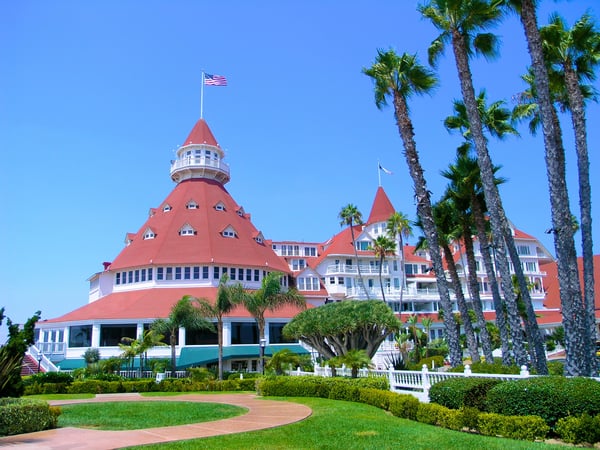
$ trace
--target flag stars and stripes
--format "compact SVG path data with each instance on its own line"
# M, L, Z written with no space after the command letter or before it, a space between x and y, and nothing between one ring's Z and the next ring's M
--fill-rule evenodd
M204 84L208 86L227 86L227 81L225 77L226 76L216 75L205 73L204 76Z

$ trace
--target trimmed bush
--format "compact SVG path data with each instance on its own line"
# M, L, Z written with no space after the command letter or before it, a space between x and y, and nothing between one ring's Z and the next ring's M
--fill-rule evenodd
M547 376L504 382L497 385L488 392L486 406L488 411L509 416L514 415L536 415L543 418L549 426L553 427L560 418L571 416L579 416L585 413L593 416L600 413L600 383L593 379L580 377L570 378L555 376Z
M58 407L50 407L47 402L31 399L0 398L0 436L5 436L32 432L55 428L61 411Z
M554 430L557 434L564 442L574 444L586 443L592 445L600 441L600 416L591 417L587 414L584 414L578 417L572 416L559 419Z
M256 386L258 395L270 396L311 397L326 398L330 398L331 390L337 385L348 386L346 389L353 387L368 388L387 390L389 389L387 378L345 378L337 377L327 378L311 376L275 376L258 379ZM336 387L333 396L340 396L357 395L355 394L342 394L341 388Z
M413 396L409 394L403 394L391 393L392 395L389 405L389 411L395 416L401 418L412 420L416 420L418 410L420 403L418 399Z
M493 363L480 362L471 364L471 371L474 373L497 374L512 374L516 375L520 373L520 367L516 366L517 365L509 366L503 365L501 359L495 358ZM451 372L464 373L464 365L460 365L449 370Z
M545 439L550 429L550 427L545 423L544 419L538 416L508 416L492 413L482 413L479 415L478 430L480 434L488 436L498 436L507 438L532 441Z
M459 409L463 407L473 407L483 411L485 407L486 396L489 390L501 382L501 380L488 378L479 378L462 377L445 380L435 384L430 388L429 395L430 401L447 407L453 409Z

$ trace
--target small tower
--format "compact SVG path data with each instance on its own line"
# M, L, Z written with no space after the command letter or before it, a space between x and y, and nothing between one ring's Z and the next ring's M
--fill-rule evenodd
M230 180L230 170L228 165L222 161L224 157L224 152L220 147L204 119L199 119L183 144L177 151L177 159L172 161L170 173L173 181L179 183L185 180L202 178L215 180L224 185Z

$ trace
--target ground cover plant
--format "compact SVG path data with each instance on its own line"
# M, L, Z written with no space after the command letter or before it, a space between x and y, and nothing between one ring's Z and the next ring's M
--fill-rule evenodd
M61 406L62 413L58 422L58 427L70 427L89 428L105 430L125 430L169 426L212 421L224 419L244 414L247 409L227 404L168 401L143 401L141 402L122 402L88 403L65 405Z
M565 448L547 444L488 437L453 431L398 418L374 406L345 401L316 398L286 398L280 400L299 402L308 406L314 411L311 416L302 421L282 427L252 432L146 446L132 447L138 449L228 449L264 450L275 449L371 449L427 449L438 448L442 449L481 450L528 449Z

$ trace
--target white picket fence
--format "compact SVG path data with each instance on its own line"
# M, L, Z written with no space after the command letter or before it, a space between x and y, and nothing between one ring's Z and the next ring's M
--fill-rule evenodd
M422 370L418 371L392 370L377 370L361 369L357 372L359 377L385 377L388 379L391 391L401 393L413 395L422 402L429 402L429 390L431 386L438 382L453 378L462 377L474 377L500 379L504 381L528 378L532 376L525 365L521 366L519 375L497 374L489 374L473 373L469 365L465 365L464 372L460 373L441 371L431 371L424 364ZM316 365L313 372L304 372L299 369L287 373L292 376L309 375L327 377L332 377L332 372L330 367L323 367ZM351 369L344 367L336 369L336 376L351 376Z

